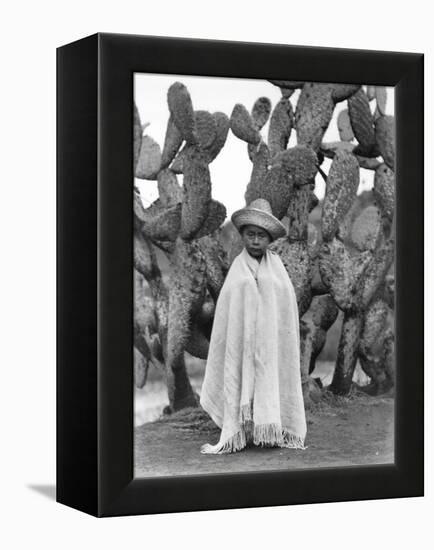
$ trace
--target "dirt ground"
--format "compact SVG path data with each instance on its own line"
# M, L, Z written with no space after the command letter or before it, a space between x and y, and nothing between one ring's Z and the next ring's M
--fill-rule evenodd
M305 443L307 450L249 447L238 453L218 455L204 455L199 452L203 443L215 444L219 438L219 430L201 409L188 409L138 427L135 431L135 477L144 477L274 470L313 468L393 463L394 459L394 398L385 396L371 397L356 391L349 398L336 397L324 390L322 400L307 412L308 431Z

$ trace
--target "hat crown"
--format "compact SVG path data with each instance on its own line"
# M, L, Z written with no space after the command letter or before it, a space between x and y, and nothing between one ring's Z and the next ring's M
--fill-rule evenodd
M267 199L259 198L254 200L247 206L233 213L231 217L232 221L239 231L246 225L255 225L264 229L269 233L273 240L283 236L286 234L286 227L273 215L271 206Z
M267 200L262 198L259 198L254 200L245 208L248 209L252 209L261 210L267 213L272 215L272 210L270 204Z

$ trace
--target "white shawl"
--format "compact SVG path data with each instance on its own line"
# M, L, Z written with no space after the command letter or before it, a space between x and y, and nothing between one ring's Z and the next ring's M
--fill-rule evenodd
M268 249L259 262L251 257L245 248L234 260L228 273L217 302L200 402L203 408L221 429L220 441L215 445L204 444L200 452L214 454L239 451L252 441L255 445L303 448L306 431L306 423L300 372L300 344L298 310L294 288L280 257Z

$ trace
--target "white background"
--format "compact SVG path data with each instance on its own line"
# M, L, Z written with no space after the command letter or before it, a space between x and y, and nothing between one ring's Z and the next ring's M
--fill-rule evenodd
M427 477L425 498L329 504L122 518L98 520L55 503L52 496L55 470L55 48L96 31L291 44L421 52L426 53L426 119L427 208L433 209L432 160L433 32L428 3L417 0L406 3L316 1L301 2L255 1L183 2L109 1L39 2L4 3L1 19L1 118L1 179L0 214L1 232L1 375L0 380L1 432L1 510L0 547L4 548L91 548L97 544L104 548L245 548L374 548L429 548L433 541L433 415L432 354L427 353L426 392ZM433 332L433 291L426 285L426 340ZM427 218L426 250L433 236L433 215ZM426 280L434 277L432 256L426 254Z

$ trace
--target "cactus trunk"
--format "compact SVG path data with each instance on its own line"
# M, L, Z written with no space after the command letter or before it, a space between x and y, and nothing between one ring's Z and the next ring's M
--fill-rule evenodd
M347 395L350 391L356 363L360 337L363 326L363 317L357 312L350 311L345 312L339 344L335 369L330 389L336 394L341 395Z

